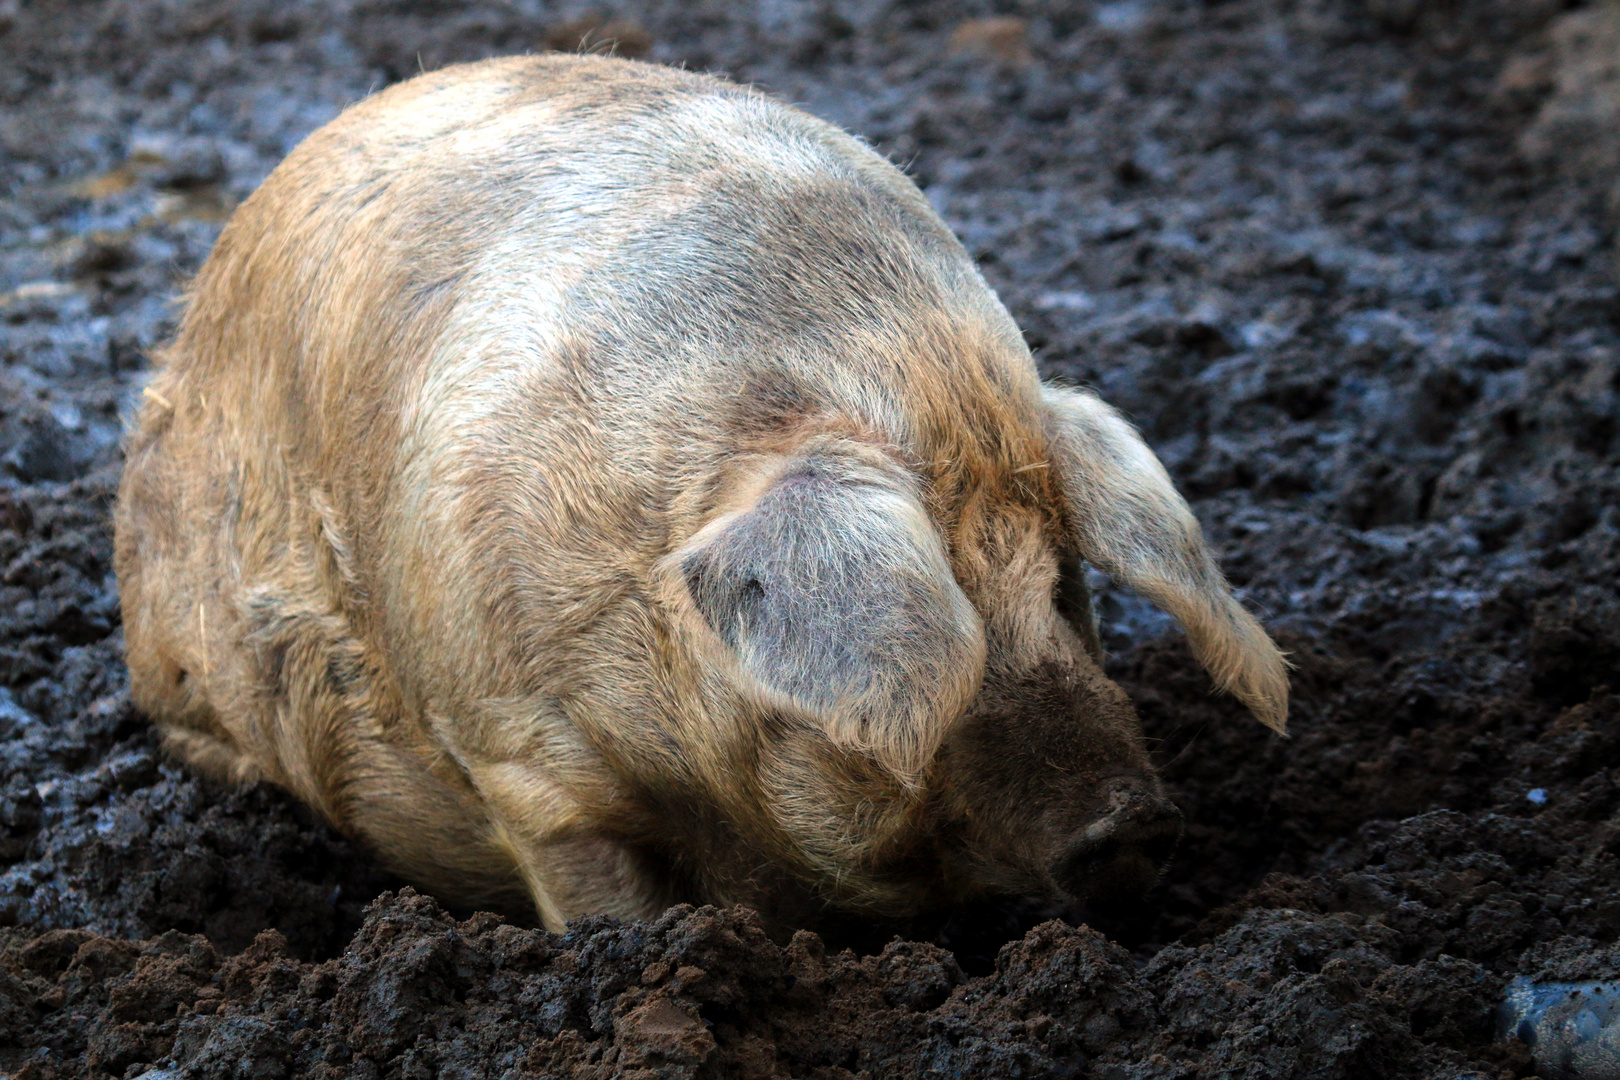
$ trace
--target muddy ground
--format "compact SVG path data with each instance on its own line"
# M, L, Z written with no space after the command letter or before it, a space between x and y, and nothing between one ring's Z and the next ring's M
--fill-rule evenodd
M1539 0L1150 0L892 5L803 0L566 6L293 0L0 1L0 992L0 1070L21 1077L535 1076L1526 1077L1537 1069L1522 1045L1495 1043L1491 1010L1508 978L1620 976L1620 294L1612 238L1620 10ZM417 897L275 789L223 790L164 760L127 699L107 513L119 470L118 435L151 349L172 327L176 289L206 254L223 218L303 135L370 90L449 61L610 39L625 53L749 79L865 136L911 171L1025 327L1045 372L1093 385L1135 418L1192 500L1238 585L1296 661L1293 738L1273 738L1209 689L1174 627L1130 596L1103 595L1112 671L1135 697L1188 830L1172 868L1145 902L1124 910L1054 911L1009 900L905 930L916 940L767 939L747 912L677 909L648 926L584 919L561 939Z

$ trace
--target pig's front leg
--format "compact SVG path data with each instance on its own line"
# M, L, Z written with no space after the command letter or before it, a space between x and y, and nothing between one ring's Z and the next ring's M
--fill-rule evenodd
M602 820L600 810L626 804L618 782L604 762L577 736L554 702L550 709L530 702L484 702L474 723L432 725L461 765L484 807L492 843L504 853L520 876L546 928L561 933L568 919L584 914L601 913L628 920L655 917L676 900L669 876L653 864L653 860L619 837Z
M675 902L665 878L657 873L644 856L618 839L581 827L534 843L505 833L504 837L546 928L561 933L569 919L585 914L605 914L627 921L654 918Z

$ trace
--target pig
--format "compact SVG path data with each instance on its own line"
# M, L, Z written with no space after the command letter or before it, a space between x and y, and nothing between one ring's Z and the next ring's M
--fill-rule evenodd
M362 100L304 141L234 213L196 279L131 426L114 526L132 698L175 754L212 776L283 786L401 875L455 904L528 913L553 930L583 912L644 919L679 901L750 905L780 929L822 916L899 920L987 895L1097 897L1147 889L1178 842L1182 821L1155 774L1132 703L1105 672L1084 566L1097 567L1176 616L1212 680L1280 734L1288 697L1285 657L1231 594L1193 516L1150 449L1120 415L1086 390L1042 383L1018 327L920 191L882 156L840 130L744 85L612 57L545 54L445 67Z

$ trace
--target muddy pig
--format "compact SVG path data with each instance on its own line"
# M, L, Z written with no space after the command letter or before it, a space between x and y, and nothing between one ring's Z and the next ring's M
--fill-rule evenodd
M1181 819L1156 780L1132 705L1103 672L1083 560L1176 615L1209 673L1268 726L1283 731L1288 687L1281 653L1231 595L1186 505L1135 430L1092 394L1040 383L1020 331L914 184L860 141L754 90L685 72L600 57L545 55L446 68L369 97L308 138L235 213L193 285L177 337L162 353L128 444L115 547L134 699L178 754L211 774L286 787L406 877L458 904L534 910L553 929L580 912L646 917L679 900L748 904L784 927L821 911L898 918L984 894L1093 894L1147 887L1179 837Z

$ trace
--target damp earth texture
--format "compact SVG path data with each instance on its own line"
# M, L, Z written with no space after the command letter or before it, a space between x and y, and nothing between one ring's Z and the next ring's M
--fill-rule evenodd
M1620 979L1620 289L1613 240L1620 188L1620 5L1549 0L1134 0L627 2L620 6L324 0L12 0L0 7L0 1073L16 1077L673 1077L1526 1078L1539 1068L1523 1042L1497 1040L1496 1009L1515 978L1564 983ZM122 418L224 218L304 135L374 88L459 59L581 46L730 74L861 134L912 174L1024 327L1044 374L1093 386L1136 421L1195 507L1234 582L1295 663L1292 738L1276 739L1210 688L1175 627L1136 598L1104 588L1098 596L1112 674L1133 696L1187 831L1168 873L1142 901L1118 908L1057 908L1009 897L905 927L819 926L773 941L750 911L678 908L647 925L583 918L561 937L418 896L280 791L213 786L164 757L127 699L109 522Z

